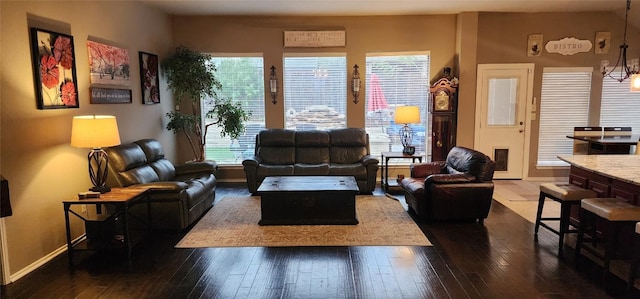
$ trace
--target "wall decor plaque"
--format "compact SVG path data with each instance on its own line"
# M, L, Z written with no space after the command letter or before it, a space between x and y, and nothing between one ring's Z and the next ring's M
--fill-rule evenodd
M332 30L330 31L284 31L284 47L346 47L346 32L343 30Z
M553 41L549 41L545 46L545 48L548 53L558 53L564 55L573 55L577 53L585 52L589 52L592 48L592 44L590 40L580 40L573 37L568 38L564 38L559 40Z

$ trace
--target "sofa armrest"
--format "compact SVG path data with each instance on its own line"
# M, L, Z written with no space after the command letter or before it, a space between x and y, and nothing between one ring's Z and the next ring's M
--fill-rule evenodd
M379 160L373 156L371 155L367 155L363 157L362 160L363 165L366 166L374 164L379 164Z
M148 188L151 190L175 191L180 191L188 188L188 185L186 183L178 181L163 181L159 182L155 182L142 184L137 184L130 187L135 188Z
M433 162L414 164L410 164L410 176L416 178L424 178L434 174L440 174L444 173L444 170L446 165L446 161L437 161Z
M215 175L218 167L217 162L213 161L203 161L199 162L193 162L187 163L180 165L175 166L176 172L176 176L183 175L201 173L211 173Z
M242 161L243 166L248 167L255 167L257 168L262 162L260 158L260 157L253 155L255 156L250 157Z
M425 185L432 184L455 184L472 183L476 181L476 178L472 175L460 173L461 174L435 174L428 176L425 180Z

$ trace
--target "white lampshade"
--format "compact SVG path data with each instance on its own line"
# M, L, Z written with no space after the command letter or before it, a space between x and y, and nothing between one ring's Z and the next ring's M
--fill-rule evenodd
M80 148L100 148L118 145L121 144L117 123L115 116L105 115L86 115L84 116L74 116L72 124L71 145Z
M420 112L418 106L397 106L395 112L395 124L399 124L420 123Z

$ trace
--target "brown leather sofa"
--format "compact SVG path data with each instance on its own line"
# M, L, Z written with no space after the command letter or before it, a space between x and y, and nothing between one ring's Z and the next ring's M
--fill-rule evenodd
M249 191L254 194L266 176L316 175L355 176L361 194L371 194L375 188L379 161L374 157L370 155L369 144L369 137L364 129L356 128L343 129L300 131L281 129L270 129L260 131L256 137L255 153L253 157L244 160L243 164Z
M403 179L400 183L404 193L409 208L425 221L442 220L449 220L476 219L481 223L488 215L492 200L494 185L492 181L495 167L495 163L487 156L480 152L462 147L453 147L447 156L446 161L440 161L410 165L411 177Z
M142 139L134 142L106 148L109 160L108 185L114 187L145 186L151 189L148 199L152 202L150 207L152 228L157 229L182 230L195 222L212 206L215 198L217 164L213 161L197 162L192 162L181 165L175 165L165 158L161 144L155 139ZM134 213L146 213L146 205L137 205Z

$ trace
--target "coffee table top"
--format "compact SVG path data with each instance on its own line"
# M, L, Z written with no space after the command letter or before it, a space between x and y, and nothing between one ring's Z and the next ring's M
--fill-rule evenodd
M307 191L349 191L360 192L355 179L353 176L273 176L271 177L266 177L257 190L258 193L263 192L267 192L298 191L302 192Z

